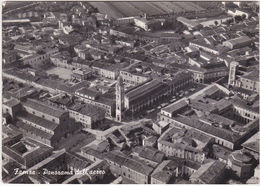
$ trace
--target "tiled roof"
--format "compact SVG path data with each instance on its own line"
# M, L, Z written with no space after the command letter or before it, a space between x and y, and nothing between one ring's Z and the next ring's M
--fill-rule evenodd
M21 129L22 131L26 131L26 132L30 131L31 132L37 136L50 140L53 136L52 134L45 132L32 126L19 121L17 123L17 127Z
M205 124L197 120L196 120L181 116L179 116L174 119L176 120L187 125L192 127L200 131L202 131L214 136L218 137L222 139L224 139L230 142L235 143L241 136L237 133L229 131L228 130L217 127L212 126L207 124Z
M19 120L26 121L33 123L49 130L53 130L52 131L56 129L58 125L58 124L51 122L42 118L36 116L32 114L26 113L23 112L20 116L17 117Z
M17 105L21 102L16 99L12 99L8 101L3 103L3 105L5 105L9 107L12 107Z
M215 183L214 181L216 177L220 176L220 175L223 171L225 169L226 165L225 163L219 161L215 161L215 162L211 164L210 162L210 166L205 170L202 170L203 172L199 177L200 180L204 182L202 183L210 184ZM198 173L201 169L205 169L204 168L203 166L206 166L204 165L198 170Z
M153 169L153 168L146 165L142 163L136 161L132 159L127 159L124 163L123 167L124 165L125 167L133 170L140 173L145 175L148 176L152 173Z
M157 150L151 147L145 147L147 148L142 148L141 152L139 154L140 157L145 158L152 161L159 163L162 162L163 159L165 155L164 153Z
M66 111L56 108L39 101L31 99L27 99L24 103L22 103L24 107L28 107L34 109L38 111L55 117L59 117L63 115L63 114L67 112Z
M116 163L121 166L121 165L125 164L124 163L127 159L127 157L123 156L120 155L115 153L116 152L107 152L104 156L104 158L108 160Z
M176 112L181 109L187 106L189 104L184 100L180 100L182 101L179 101L169 105L169 106L166 107L161 109L163 111L171 113Z
M157 80L153 80L149 82L144 84L143 85L138 87L135 89L134 89L126 94L126 98L127 97L130 99L136 99L138 97L145 95L151 94L152 91L156 91L160 90L165 87L165 86L166 85L161 82Z

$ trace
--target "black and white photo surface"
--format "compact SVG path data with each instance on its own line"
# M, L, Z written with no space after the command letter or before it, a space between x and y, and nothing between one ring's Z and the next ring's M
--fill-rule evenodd
M1 175L3 184L244 184L259 183L259 10L259 1L241 1L237 2L205 1L61 1L3 1L2 6L2 134L2 152Z

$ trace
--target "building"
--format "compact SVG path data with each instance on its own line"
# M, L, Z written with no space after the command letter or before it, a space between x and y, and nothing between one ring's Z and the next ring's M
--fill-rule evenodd
M251 46L249 45L253 42L252 41L248 36L240 36L240 37L228 40L223 42L222 45L227 47L231 49L235 49L244 47L249 46Z
M165 154L162 152L152 147L141 147L137 146L133 148L133 152L132 155L137 158L142 160L148 164L149 165L153 166L153 167L157 165L163 161L165 157Z
M164 19L157 19L147 20L146 17L142 17L144 18L134 18L134 23L136 26L141 28L146 31L150 31L153 30L158 29L163 26L163 25L165 21Z
M226 164L222 162L218 161L211 161L211 162L203 164L199 169L190 176L190 181L194 184L214 184L221 183L222 180L225 173Z
M76 79L80 81L86 80L90 78L91 76L92 78L92 71L87 69L79 69L81 68L73 70L73 72L71 76L71 79Z
M210 156L214 159L218 160L227 164L229 155L233 152L229 149L224 147L217 144L213 144L212 147L212 156Z
M157 136L150 136L148 137L144 137L142 145L144 146L155 147L157 146L157 142L158 138Z
M213 64L201 67L194 66L190 66L188 69L188 71L192 73L192 77L194 82L201 83L208 83L216 81L220 79L220 78L227 77L228 75L228 69L223 62L218 64Z
M248 178L252 176L253 174L253 167L254 161L253 163L253 158L245 154L241 151L237 150L239 151L236 151L232 152L228 159L228 165L234 172L238 177L243 179L244 178Z
M19 101L16 99L11 99L3 103L2 108L4 114L9 114L12 118L16 117L17 113L19 113L20 112L22 107L21 106L20 101Z
M255 68L251 70L247 71L243 71L243 65L240 65L237 61L236 63L235 61L230 63L229 72L229 77L228 84L233 87L235 88L239 88L242 89L238 92L244 93L242 92L246 92L242 90L247 90L250 92L244 94L248 95L246 96L253 94L251 93L255 92L259 93L259 70L258 66L255 66Z
M116 66L111 64L110 65L102 63L95 62L92 67L94 71L94 73L95 73L100 76L103 77L114 80L116 80L118 76L119 72Z
M10 64L16 62L17 58L17 53L13 50L3 50L2 57L4 65L5 64Z
M11 145L16 143L20 141L22 139L23 135L21 131L14 125L12 124L8 124L10 125L3 125L2 128L3 137L2 140L2 144L3 146L7 145Z
M124 87L123 81L120 75L117 80L116 89L116 120L118 121L122 121L122 120L124 116L124 88Z
M50 59L51 63L58 67L66 68L71 69L72 67L71 62L72 64L72 58L71 58L69 53L67 52L57 52L59 53L55 53L50 56Z
M102 161L104 158L104 157L103 153L101 153L98 151L90 147L86 146L85 146L81 148L81 153L83 156L84 157L89 160L94 162L98 161Z
M188 19L184 17L177 17L177 21L181 22L183 24L189 28L190 29L197 28L200 24L197 22L193 20Z
M255 159L255 160L259 160L259 143L260 139L259 136L259 132L258 132L242 144L243 150L244 153L248 153L252 155Z
M166 84L158 80L153 80L148 82L147 82L127 91L125 95L125 109L131 112L131 113L135 113L139 111L143 110L148 107L163 99L162 98L166 96L167 96L167 92L170 88Z
M69 112L60 109L56 107L51 106L36 100L31 99L27 99L26 101L22 103L23 109L17 115L18 122L16 124L21 131L27 136L33 138L33 139L49 146L53 146L63 137L68 133L76 129L70 122L69 117Z
M132 85L136 85L141 84L151 79L148 73L147 74L143 73L138 73L137 71L129 69L125 69L120 71L120 76L122 77L123 81Z
M152 127L155 132L160 135L162 135L169 127L169 123L168 123L164 121L158 121L152 124L154 125Z
M254 115L257 114L251 110L256 110L258 109L253 109L235 96L228 98L230 91L223 87L217 84L212 84L198 92L188 98L184 98L166 107L161 109L161 113L158 115L158 119L164 121L169 122L171 126L189 129L193 128L194 129L209 136L214 138L216 143L233 150L237 148L241 144L243 140L247 139L258 130L259 115ZM252 111L254 114L250 115Z
M115 111L116 105L114 100L110 98L108 98L102 95L100 95L100 93L94 90L88 88L84 88L84 87L75 91L75 96L79 98L82 101L86 103L88 103L101 108L105 110L105 116L110 118L115 116Z
M173 180L174 182L173 178L178 177L182 171L181 172L182 167L180 167L180 165L174 161L170 160L164 160L163 162L158 165L151 175L151 184L169 184L174 183Z
M150 182L150 176L153 170L153 168L143 163L141 163L133 159L129 159L129 158L125 160L123 165L121 166L122 168L122 177L124 177L131 180L132 181L139 184L149 184Z
M207 135L200 133L200 132L193 129L186 130L184 129L173 127L174 128L169 128L158 140L158 150L159 150L165 153L167 157L171 156L184 159L200 162L200 163L204 161L207 155L207 153L205 150L207 146L213 142L213 138Z
M68 108L69 113L70 117L83 124L83 127L90 128L92 129L95 128L104 120L105 116L105 110L93 105L89 104L76 104Z
M23 167L21 168L27 169L40 162L45 159L51 155L53 149L50 147L38 142L33 140L30 138L25 138L20 141L12 143L9 143L3 146L2 147L3 156L8 159L14 161L18 163Z
M117 177L121 176L122 174L122 167L127 158L127 156L122 153L121 153L117 151L109 151L111 152L108 152L104 155L104 159L107 161L110 166L110 170L113 175Z
M23 58L23 62L26 66L26 64L33 66L31 67L36 67L36 68L41 66L47 63L48 61L49 63L50 56L53 55L53 54L58 52L58 49L56 48L51 48L53 49L49 49L45 51L39 51L38 53L31 56L30 56Z

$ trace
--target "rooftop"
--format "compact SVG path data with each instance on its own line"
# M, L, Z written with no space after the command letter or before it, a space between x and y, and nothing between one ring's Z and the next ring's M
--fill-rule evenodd
M142 163L136 161L132 159L126 159L126 161L125 161L123 166L124 166L135 171L145 175L148 176L152 173L153 169L153 168L146 165Z
M259 143L260 141L259 132L258 132L255 134L250 138L242 144L243 147L254 151L257 152L259 152Z
M151 147L143 147L145 148L141 148L141 152L139 154L140 157L153 161L158 163L162 162L162 161L164 157L165 156L163 152L158 151L158 150Z
M93 105L85 103L86 104L76 104L68 108L70 109L80 113L81 114L88 116L90 116L90 117L95 115L104 113L106 112L102 109Z
M243 36L239 37L236 38L232 39L231 39L225 42L229 42L233 45L235 45L246 42L250 42L252 40L247 36Z
M94 97L96 98L99 94L100 93L96 91L89 88L86 88L84 87L76 91L77 93L89 96Z
M148 94L153 91L158 90L159 90L165 87L166 85L164 84L160 81L155 79L155 80L150 81L130 91L126 94L126 98L127 97L130 99L136 99L138 97Z
M211 184L215 183L214 181L216 177L218 177L222 172L225 169L226 165L225 163L218 161L214 161L216 162L210 162L201 166L201 168L190 177L196 177L202 181L202 182L207 184Z
M12 99L8 101L3 103L3 105L5 105L9 107L13 107L19 104L21 104L19 103L21 102L16 99Z
M28 99L22 104L26 107L28 107L36 110L43 113L56 117L61 117L64 113L68 112L51 106L39 101L31 99Z
M58 124L54 123L42 118L36 116L32 114L26 113L22 112L24 113L21 113L21 116L18 116L18 120L19 119L26 122L27 121L31 123L33 123L47 129L52 131L57 128Z
M176 112L181 109L187 106L188 106L188 104L185 100L181 99L180 101L174 103L169 105L169 106L162 108L161 111L164 111L172 114L172 113Z

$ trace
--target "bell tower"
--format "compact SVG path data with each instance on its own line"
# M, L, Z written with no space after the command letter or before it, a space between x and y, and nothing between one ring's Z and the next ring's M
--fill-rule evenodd
M117 78L116 91L116 120L118 121L122 121L124 109L124 86L123 81L121 76L119 74L118 80Z

